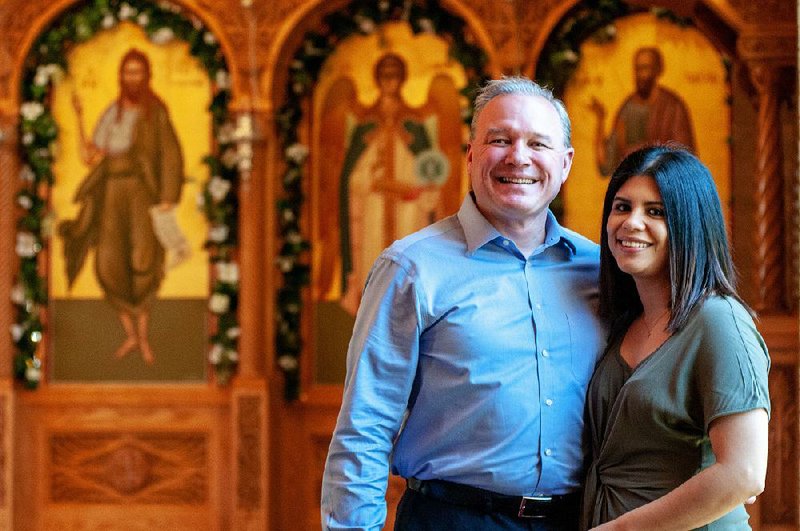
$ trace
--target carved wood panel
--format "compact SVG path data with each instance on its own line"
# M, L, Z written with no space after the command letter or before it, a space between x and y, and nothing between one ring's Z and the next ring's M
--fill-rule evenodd
M57 503L117 504L121 503L202 505L208 501L208 433L170 433L83 432L71 431L51 433L49 437L50 462L46 466L50 477L49 502Z

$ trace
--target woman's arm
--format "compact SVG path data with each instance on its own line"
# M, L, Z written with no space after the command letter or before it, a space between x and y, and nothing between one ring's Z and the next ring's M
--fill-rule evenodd
M768 429L768 417L765 409L755 409L747 412L729 415L715 419L709 427L709 436L717 462L697 474L663 497L631 511L612 521L595 528L604 531L616 531L650 529L684 531L702 526L716 520L747 500L763 491L767 465Z

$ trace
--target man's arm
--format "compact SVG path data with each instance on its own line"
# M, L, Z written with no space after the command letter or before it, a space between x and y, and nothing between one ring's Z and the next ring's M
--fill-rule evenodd
M323 530L353 529L380 530L386 518L385 495L389 471L389 458L394 440L401 426L416 372L419 344L419 302L413 277L394 261L381 257L373 266L357 316L347 358L347 373L342 405L330 446L323 477L321 513Z

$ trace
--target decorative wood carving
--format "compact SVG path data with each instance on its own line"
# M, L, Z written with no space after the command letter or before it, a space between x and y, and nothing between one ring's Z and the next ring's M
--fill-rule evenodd
M264 429L262 422L262 398L257 396L239 396L238 401L238 439L237 464L238 468L237 503L239 508L253 511L261 508L262 493L261 488L261 479L265 471L261 456L262 450L262 433Z
M757 311L779 310L783 308L784 292L784 226L782 156L779 121L779 101L777 88L778 74L776 69L762 64L751 67L751 76L758 93L757 147L756 154L754 241L756 295L753 304Z
M50 434L49 442L50 501L57 503L97 503L178 504L201 505L207 502L209 489L207 475L208 435L204 433L165 433L65 432Z
M762 524L787 526L793 529L797 528L798 479L796 467L786 465L798 462L798 427L797 388L798 384L795 366L790 364L773 366L769 387L772 404L771 420L769 431L769 455L767 480L760 504Z
M795 2L784 0L760 0L756 2L749 0L728 0L728 2L740 15L745 21L749 22L766 24L769 23L784 23L788 21L796 20L797 16L796 10L797 6Z

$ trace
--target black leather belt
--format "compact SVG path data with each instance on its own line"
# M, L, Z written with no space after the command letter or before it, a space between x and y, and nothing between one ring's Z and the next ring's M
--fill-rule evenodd
M580 493L573 493L562 495L534 496L517 496L505 495L482 489L441 480L421 480L414 478L408 478L407 483L408 488L429 497L442 501L486 512L500 513L522 518L549 518L558 520L575 518L580 509L581 497Z

